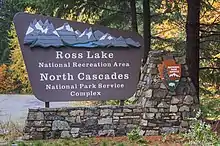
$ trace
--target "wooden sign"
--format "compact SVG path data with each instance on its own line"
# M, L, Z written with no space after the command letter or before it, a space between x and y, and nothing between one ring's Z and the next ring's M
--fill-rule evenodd
M181 66L180 64L176 64L175 60L173 59L166 59L168 60L164 60L163 63L158 66L159 74L160 72L160 77L163 81L168 89L172 91L174 91L176 88L178 84L181 77Z
M139 72L141 64L141 52L143 44L141 36L133 32L123 31L112 29L102 26L63 20L57 18L47 17L40 15L35 15L24 13L18 13L14 18L15 26L24 60L34 95L40 100L47 102L54 101L92 100L105 100L116 99L120 100L129 98L134 94L139 78Z

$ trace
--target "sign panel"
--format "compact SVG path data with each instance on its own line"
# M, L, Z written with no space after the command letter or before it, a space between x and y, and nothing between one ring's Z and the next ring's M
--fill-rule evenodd
M173 59L166 59L168 60L164 60L163 63L158 66L159 74L160 72L160 77L163 81L169 90L174 91L176 88L178 84L181 77L181 66L180 64L176 64L175 60Z
M35 95L38 99L46 102L53 101L93 100L126 99L132 96L136 90L136 86L139 79L139 72L141 64L141 52L143 44L141 36L133 32L123 31L112 29L102 26L94 25L58 19L58 18L47 17L40 15L35 15L24 13L18 13L14 18L14 22L27 71L32 88Z

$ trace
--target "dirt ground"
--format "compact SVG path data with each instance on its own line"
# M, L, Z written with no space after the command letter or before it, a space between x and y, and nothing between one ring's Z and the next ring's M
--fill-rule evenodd
M182 138L178 135L172 135L164 137L162 136L145 136L144 139L146 140L146 144L150 146L182 146L184 142ZM114 141L116 143L122 143L130 140L127 139L129 138L124 136L125 137L110 137L106 138L102 137L98 138L97 136L96 141L97 143L101 143L101 141Z

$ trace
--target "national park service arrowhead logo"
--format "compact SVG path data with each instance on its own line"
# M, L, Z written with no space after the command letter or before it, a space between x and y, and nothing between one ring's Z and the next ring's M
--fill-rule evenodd
M159 64L158 68L160 75L161 79L162 79L166 86L169 90L174 91L176 88L178 84L181 77L181 66L180 64L176 64L175 60L173 59L167 59L162 62L162 64Z

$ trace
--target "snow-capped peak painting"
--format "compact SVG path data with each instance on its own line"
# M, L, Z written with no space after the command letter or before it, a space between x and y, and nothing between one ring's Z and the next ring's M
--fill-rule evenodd
M83 31L75 30L67 23L65 23L61 26L55 29L52 23L50 23L47 19L44 23L40 20L37 21L36 18L29 26L27 29L26 34L24 40L24 44L26 45L30 45L30 47L38 47L36 46L45 47L61 47L65 46L74 47L84 47L88 48L103 47L120 47L127 48L132 47L139 48L141 47L140 43L135 41L130 38L125 38L121 36L117 37L115 37L108 33L104 33L99 30L92 31L94 30L91 27L87 28Z

